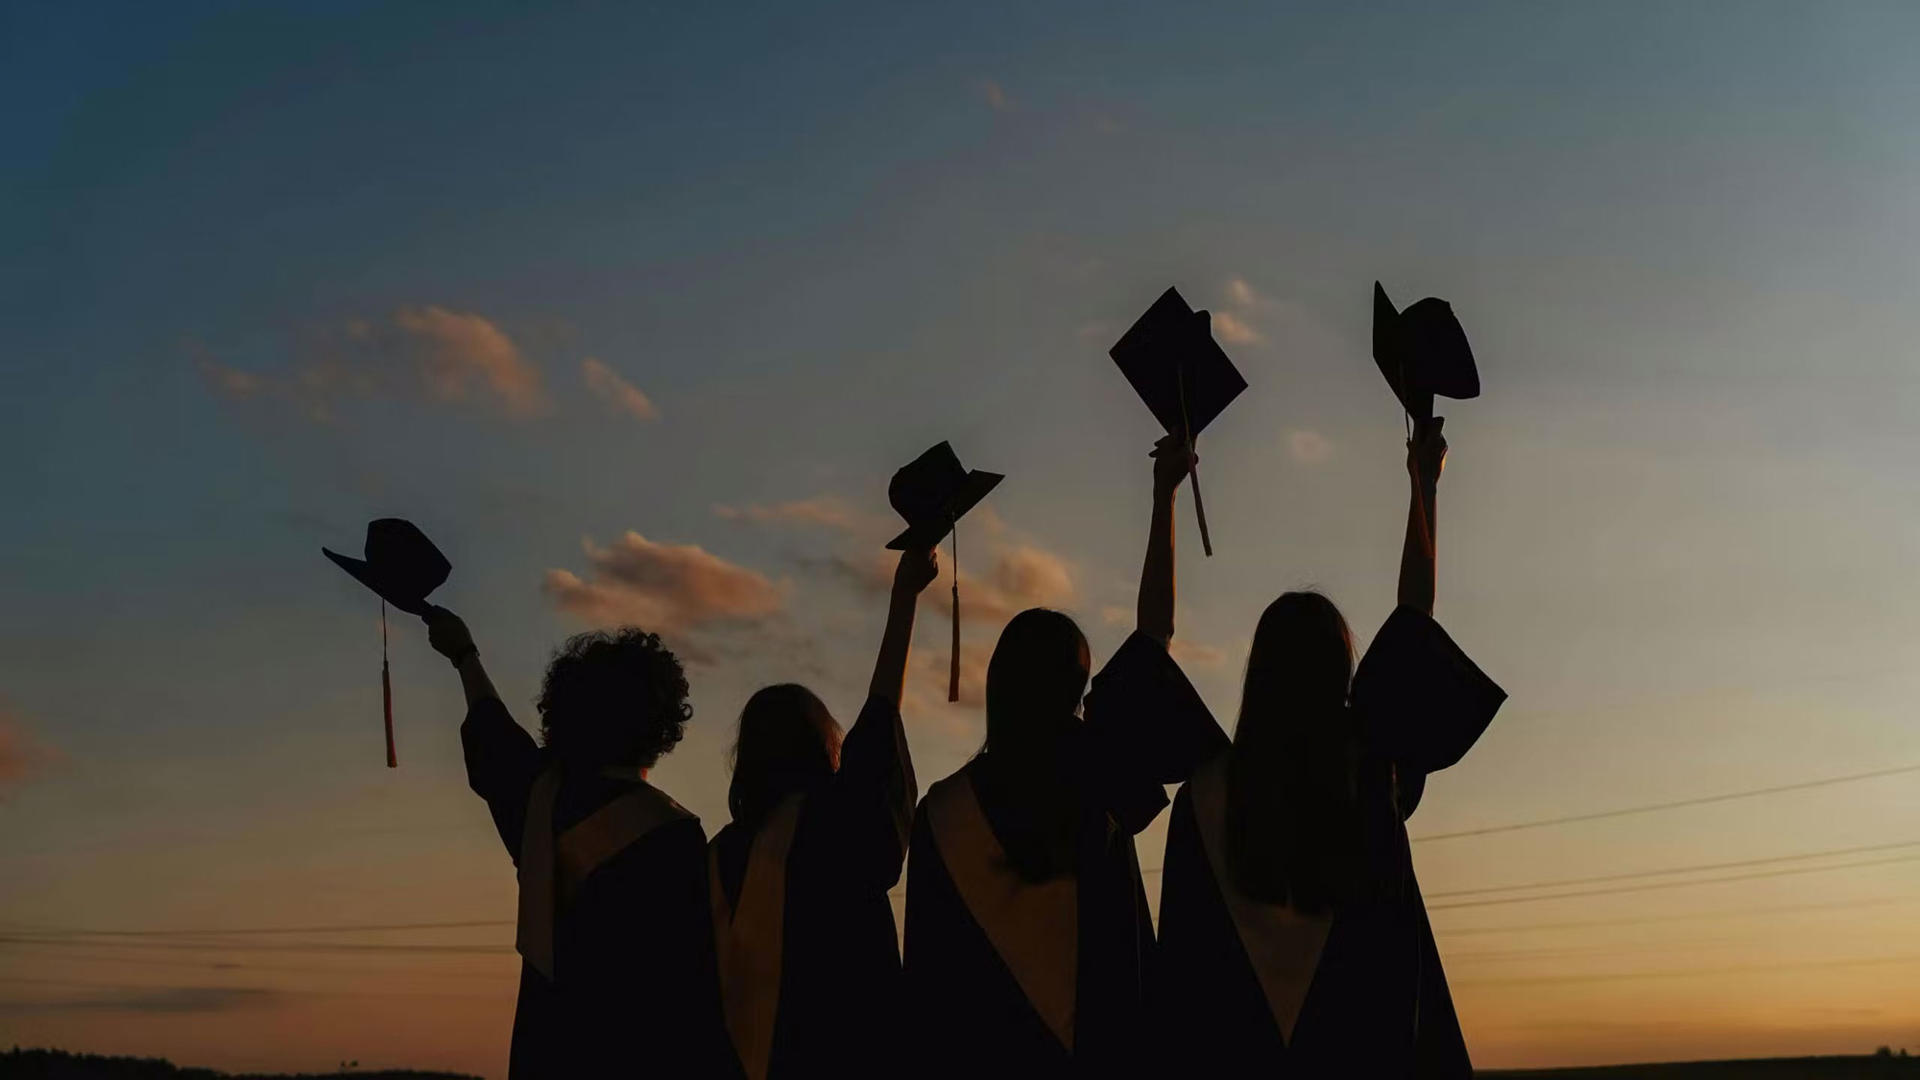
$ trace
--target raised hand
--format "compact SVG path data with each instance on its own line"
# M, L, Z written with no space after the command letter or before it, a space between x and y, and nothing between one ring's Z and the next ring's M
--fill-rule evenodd
M1429 421L1420 421L1416 423L1413 436L1407 443L1408 452L1407 465L1411 477L1417 482L1430 486L1436 484L1444 468L1448 445L1442 433L1443 418L1435 418Z
M1170 497L1190 473L1197 462L1197 455L1187 450L1183 438L1178 435L1169 434L1159 439L1150 455L1153 459L1154 494L1158 498Z
M938 577L938 551L933 548L902 551L895 573L892 587L894 596L916 596Z
M427 624L430 644L433 649L457 665L470 654L478 652L467 626L461 618L444 607L432 606L422 618Z

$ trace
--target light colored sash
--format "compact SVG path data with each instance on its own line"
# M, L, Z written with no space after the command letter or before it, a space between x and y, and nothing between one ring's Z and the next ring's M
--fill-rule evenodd
M969 776L964 771L932 786L925 801L931 830L942 861L963 902L1033 1008L1062 1046L1070 1051L1074 1048L1078 946L1077 878L1071 872L1041 883L1026 882L1011 866L982 809Z
M791 794L772 811L751 841L737 906L730 907L720 874L717 841L709 846L709 887L724 1015L731 1042L749 1080L764 1080L769 1070L781 986L787 864L805 793Z
M558 768L550 768L537 777L530 791L518 866L519 902L516 948L528 963L551 981L554 977L554 926L559 902L570 900L593 870L659 826L692 815L663 793L637 778L631 791L618 796L556 838L553 829L553 808L560 784Z
M1303 914L1283 904L1264 903L1250 898L1235 883L1227 865L1225 820L1227 755L1223 753L1198 769L1188 785L1197 825L1212 874L1259 981L1276 1024L1286 1044L1292 1044L1295 1026L1310 990L1333 918Z

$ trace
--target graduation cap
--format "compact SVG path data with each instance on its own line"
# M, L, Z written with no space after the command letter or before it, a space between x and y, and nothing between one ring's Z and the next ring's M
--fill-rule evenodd
M956 523L1005 478L1003 474L965 469L948 442L943 440L897 471L889 482L888 501L907 523L907 528L886 545L891 550L914 550L931 548L954 532ZM960 624L958 586L957 534L953 546L952 656L950 666L949 702L957 701L960 666Z
M1108 352L1167 434L1180 435L1190 455L1198 435L1248 386L1211 334L1208 313L1194 311L1172 286L1159 297ZM1212 553L1196 469L1190 472L1199 527L1206 555Z
M1447 301L1431 297L1418 301L1403 311L1397 310L1377 280L1374 292L1373 353L1377 365L1408 415L1417 421L1432 421L1434 396L1466 400L1480 395L1480 385L1475 361L1464 331Z
M426 597L448 578L452 565L432 542L412 523L398 518L382 518L368 523L363 559L356 559L322 547L323 554L382 599L382 692L388 768L397 767L393 733L390 678L387 656L386 608L388 604L410 614L425 615L430 607Z
M1089 774L1108 787L1101 799L1117 820L1138 832L1167 804L1164 785L1184 782L1199 766L1227 747L1230 741L1166 647L1148 635L1135 630L1093 678L1085 702L1084 737L1096 764Z

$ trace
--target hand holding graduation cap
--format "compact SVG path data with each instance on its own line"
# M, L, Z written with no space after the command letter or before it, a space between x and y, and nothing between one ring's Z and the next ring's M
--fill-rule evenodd
M1153 474L1154 495L1156 499L1172 498L1179 486L1197 466L1198 455L1191 450L1184 438L1176 434L1168 434L1159 439L1150 455L1154 459Z
M1435 417L1430 419L1415 422L1413 433L1407 444L1408 452L1407 465L1411 478L1416 482L1430 487L1436 484L1443 470L1449 446L1442 432L1444 418Z
M457 666L469 655L478 652L470 631L462 619L450 610L439 606L432 606L422 616L428 630L430 647Z

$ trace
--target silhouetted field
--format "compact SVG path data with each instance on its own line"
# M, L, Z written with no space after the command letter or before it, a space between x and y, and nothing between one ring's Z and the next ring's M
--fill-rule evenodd
M1666 1063L1528 1070L1480 1070L1478 1075L1505 1080L1859 1080L1920 1077L1920 1059L1885 1054Z
M0 1077L4 1080L328 1080L332 1078L351 1078L355 1080L479 1080L465 1074L426 1071L353 1069L342 1072L287 1074L232 1074L209 1069L176 1066L165 1059L105 1056L50 1050L24 1050L17 1047L0 1055Z

